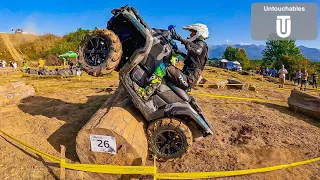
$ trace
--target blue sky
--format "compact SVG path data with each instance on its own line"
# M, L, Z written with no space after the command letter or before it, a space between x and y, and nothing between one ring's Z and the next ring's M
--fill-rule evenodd
M50 33L61 35L74 31L80 27L87 29L92 29L95 27L105 27L108 20L111 16L110 11L114 8L123 6L127 4L136 7L139 12L145 20L151 27L164 28L171 24L177 25L179 34L185 37L190 33L181 29L182 26L195 23L204 23L208 25L210 38L208 40L208 44L214 45L219 44L238 44L242 43L255 44L265 44L265 41L255 41L251 39L250 25L251 5L255 2L315 2L319 4L320 0L316 1L307 1L303 0L293 1L288 0L284 1L264 1L258 0L254 1L248 0L203 0L199 1L195 0L156 1L146 0L133 0L129 1L125 0L98 0L92 1L82 0L68 0L62 1L58 0L52 1L28 0L28 1L13 0L9 1L2 1L0 7L0 32L10 32L12 27L17 28L21 28L27 31L32 31L39 34ZM320 39L313 41L297 41L297 45L320 48Z

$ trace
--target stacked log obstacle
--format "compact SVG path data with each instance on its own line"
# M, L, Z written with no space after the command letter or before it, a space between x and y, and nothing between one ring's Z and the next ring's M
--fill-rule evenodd
M80 70L81 69L73 69L66 68L62 69L54 69L50 70L44 69L37 70L33 69L28 69L26 73L31 75L35 75L52 76L60 76L64 77L71 76L76 76Z
M17 81L19 82L7 83L9 84L0 85L0 107L6 105L19 103L21 100L22 99L26 98L35 94L35 91L33 87L29 85L27 85L22 81Z
M318 96L311 95L300 91L296 89L293 89L289 98L288 97L288 102L289 108L296 112L298 112L305 115L309 117L316 118L314 119L320 120L320 97Z
M76 150L81 163L94 164L125 165L144 165L146 161L148 153L148 145L145 130L144 119L139 110L135 108L125 89L120 85L114 94L113 93L102 106L79 132L76 139ZM116 142L116 154L111 154L104 152L93 152L91 148L90 135L98 135L111 136L115 138ZM92 173L88 174L93 178L102 179L126 179L134 177L139 179L139 176L127 175L122 176L118 175Z
M237 89L247 90L249 89L249 85L244 83L244 82L241 81L236 79L227 79L228 83L227 86L228 88L232 88ZM228 86L228 84L229 84L231 85Z

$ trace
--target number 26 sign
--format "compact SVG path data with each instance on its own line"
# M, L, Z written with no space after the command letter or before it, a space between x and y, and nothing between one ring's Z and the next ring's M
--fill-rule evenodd
M116 154L116 140L115 138L111 136L106 136L100 135L88 134L90 135L91 151L94 152L103 152L111 154Z

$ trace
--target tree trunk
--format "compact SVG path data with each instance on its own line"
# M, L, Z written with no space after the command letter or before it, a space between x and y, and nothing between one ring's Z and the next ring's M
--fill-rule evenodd
M125 89L121 86L119 86L115 93L111 95L108 99L81 130L77 135L76 144L76 150L81 163L94 164L126 165L144 165L147 157L148 149L147 139L145 134L144 119L139 110L135 108ZM90 138L89 134L111 136L115 138L116 142L116 154L111 154L103 152L92 152L91 149ZM120 179L139 178L140 175L123 175L125 176L99 173L90 173L90 176L99 179Z

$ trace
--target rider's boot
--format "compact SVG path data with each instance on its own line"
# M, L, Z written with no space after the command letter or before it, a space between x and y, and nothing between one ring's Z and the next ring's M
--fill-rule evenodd
M152 75L149 79L149 85L146 86L146 88L144 88L136 86L134 88L137 93L141 99L142 98L144 100L148 100L150 97L156 90L161 84L162 78L165 76L166 72L166 67L164 63L161 63L156 69Z

